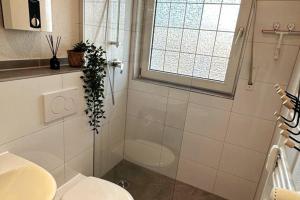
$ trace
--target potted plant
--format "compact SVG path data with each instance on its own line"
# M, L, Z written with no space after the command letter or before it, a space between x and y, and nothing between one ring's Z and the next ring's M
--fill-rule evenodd
M82 66L84 63L84 57L85 53L88 49L90 46L89 41L85 42L82 41L74 45L72 50L69 50L67 51L68 55L68 61L70 66L73 67L82 67Z

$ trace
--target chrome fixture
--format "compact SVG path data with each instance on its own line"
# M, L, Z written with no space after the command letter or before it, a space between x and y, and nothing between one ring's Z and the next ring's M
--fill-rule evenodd
M122 74L124 69L124 65L122 61L118 59L113 59L113 60L109 62L109 65L115 68L120 68L120 73Z

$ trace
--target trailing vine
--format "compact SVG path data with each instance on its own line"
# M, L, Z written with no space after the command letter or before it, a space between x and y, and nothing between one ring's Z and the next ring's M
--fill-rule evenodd
M104 58L105 52L101 46L98 48L93 44L86 43L88 47L85 52L86 53L85 57L86 61L83 67L83 76L80 77L83 81L83 86L85 93L84 99L85 97L87 107L85 111L89 119L89 124L94 132L94 133L99 134L99 130L101 121L100 120L105 118L104 103L104 80L106 76L105 66L107 65L106 59Z

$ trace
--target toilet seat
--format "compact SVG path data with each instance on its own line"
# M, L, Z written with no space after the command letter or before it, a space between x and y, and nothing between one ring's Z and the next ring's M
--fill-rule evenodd
M132 196L125 190L119 186L115 184L98 178L92 177L88 177L83 179L83 180L79 182L62 196L61 200L115 200L133 200Z

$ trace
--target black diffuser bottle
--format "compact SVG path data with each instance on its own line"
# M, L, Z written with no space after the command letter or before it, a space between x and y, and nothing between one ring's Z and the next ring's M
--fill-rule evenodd
M59 70L60 68L60 63L59 59L55 56L53 56L50 60L50 68L54 70Z
M59 70L60 68L60 62L58 58L57 59L57 54L60 44L61 40L61 36L59 36L56 38L56 42L55 46L54 43L53 36L51 35L46 35L46 38L48 42L51 52L53 56L50 60L50 68L54 70Z

